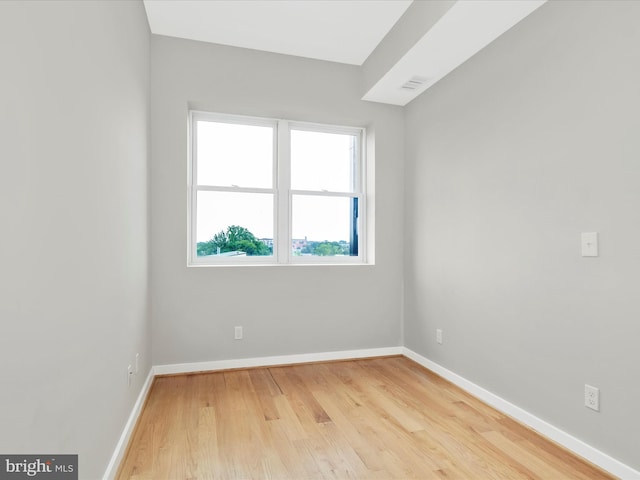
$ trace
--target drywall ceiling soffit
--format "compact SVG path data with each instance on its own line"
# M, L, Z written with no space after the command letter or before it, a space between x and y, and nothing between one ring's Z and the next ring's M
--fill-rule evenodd
M444 13L441 17L414 46L409 49L363 96L363 100L404 106L422 93L546 2L546 0L460 0Z
M411 0L184 0L143 0L152 33L162 35L265 51L356 65L361 65L411 4Z
M412 0L143 0L151 30L156 34L356 65L362 65L404 14L410 15ZM424 27L426 31L415 44L387 59L389 66L376 73L381 77L364 93L363 100L404 106L542 5L547 0L458 0L436 22ZM431 0L414 0L420 3Z
M362 98L363 100L404 106L442 78L466 61L547 1L545 0L460 0L453 5L425 34L421 39L398 60Z

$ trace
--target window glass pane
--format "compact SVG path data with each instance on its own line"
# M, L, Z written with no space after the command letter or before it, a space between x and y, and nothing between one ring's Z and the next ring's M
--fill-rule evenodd
M293 190L306 190L342 192L354 192L354 185L355 149L357 137L352 135L291 130L291 184Z
M273 211L274 199L272 194L199 191L197 195L197 253L198 257L221 254L228 256L237 255L258 256L273 255Z
M357 244L356 227L354 223L354 213L357 209L356 200L351 198L315 196L294 195L292 207L292 250L294 256L357 256Z
M207 121L196 121L197 133L197 181L198 185L223 186L233 186L259 188L271 188L273 183L273 141L274 131L273 127L232 124Z

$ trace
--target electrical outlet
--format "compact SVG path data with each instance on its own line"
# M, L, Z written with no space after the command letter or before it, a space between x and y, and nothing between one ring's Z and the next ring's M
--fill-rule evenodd
M133 375L133 369L132 365L128 365L127 370L127 384L130 388Z
M443 344L443 334L442 329L436 329L436 342L439 344Z
M584 402L586 407L599 412L599 389L595 387L585 384L584 398Z
M135 358L135 367L134 371L136 375L139 373L139 364L140 354L138 353L136 353Z
M241 326L236 326L235 329L235 337L234 335L235 340L239 340L243 339L243 327Z

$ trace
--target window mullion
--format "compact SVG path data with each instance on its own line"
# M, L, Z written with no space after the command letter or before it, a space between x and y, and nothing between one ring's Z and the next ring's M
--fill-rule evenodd
M290 139L289 122L282 120L278 122L277 175L277 212L276 216L277 248L277 263L289 263L291 254L291 208L290 204L291 200L290 189L291 180Z

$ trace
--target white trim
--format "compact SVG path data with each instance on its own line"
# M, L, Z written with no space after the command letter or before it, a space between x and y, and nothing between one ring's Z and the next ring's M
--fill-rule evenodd
M194 121L201 121L217 123L258 126L269 127L274 127L280 119L266 117L262 117L239 115L223 113L212 112L192 109L190 110L191 116Z
M359 127L340 125L335 125L319 123L299 121L289 121L289 130L334 134L360 136L365 129L363 127Z
M291 155L289 122L286 120L281 120L278 124L276 147L277 151L275 168L277 177L276 184L276 210L273 252L278 264L289 264L292 255L291 248L292 222L291 200L290 195L291 174L290 155Z
M154 368L152 367L136 401L129 417L104 474L103 480L112 480L115 476L126 451L130 439L150 389L153 380L155 376Z
M640 472L593 447L504 399L457 374L405 347L402 347L402 354L449 381L498 410L510 416L534 430L556 442L571 451L619 478L627 480L640 479Z
M353 359L373 357L378 357L403 354L403 347L385 347L369 349L315 353L265 357L211 361L191 363L159 365L154 367L154 371L155 375L190 373L206 371L214 371L241 368L263 367L267 366L299 364L303 363Z
M188 243L187 250L187 267L197 258L197 244L196 240L197 236L196 228L197 222L197 189L195 188L197 184L197 147L197 130L194 126L193 112L188 112L188 119L187 138L191 140L188 144L187 155L187 213L188 211L187 220Z
M359 198L365 196L360 193L354 192L336 192L332 191L296 190L291 190L291 195L310 196L335 197L344 198Z
M250 187L228 186L217 186L199 185L195 188L200 192L214 192L237 193L245 193L268 194L274 194L276 189L270 188Z

